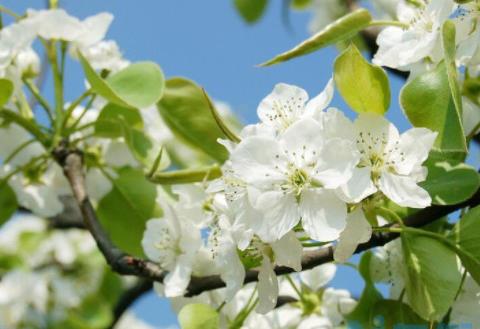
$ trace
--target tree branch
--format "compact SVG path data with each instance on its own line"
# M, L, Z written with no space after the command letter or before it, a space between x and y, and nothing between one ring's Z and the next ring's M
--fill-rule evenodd
M77 150L69 150L64 145L54 151L54 155L58 162L63 168L65 174L72 188L74 196L80 207L85 225L95 239L100 250L113 271L123 275L132 275L153 281L162 282L166 274L156 263L129 255L118 249L112 242L101 226L86 193L86 189L82 164L82 154ZM480 189L470 199L457 205L443 206L431 206L404 218L404 225L412 227L422 227L461 208L475 206L480 204ZM197 295L203 292L220 288L225 286L219 275L192 277L185 296L189 297ZM304 252L302 259L302 270L307 270L326 263L333 261L334 246L329 246L318 250ZM354 253L359 253L378 246L382 246L398 237L399 233L375 232L367 243L359 245ZM258 280L258 271L251 270L246 273L245 283L253 282ZM292 273L294 269L278 266L274 269L277 275L282 275Z

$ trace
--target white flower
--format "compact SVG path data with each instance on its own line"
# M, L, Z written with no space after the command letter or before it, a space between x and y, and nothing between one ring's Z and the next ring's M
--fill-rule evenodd
M18 166L26 164L33 158L42 154L46 152L45 151L39 142L29 142L33 138L27 131L15 124L11 124L0 128L0 139L3 143L0 143L0 157L4 163L7 159L9 164L13 166Z
M318 291L329 283L334 277L336 273L336 267L333 263L328 263L316 267L310 270L304 271L299 274L300 280L313 291Z
M327 108L333 97L334 90L333 79L330 79L324 91L308 102L308 95L306 91L299 87L282 83L276 85L271 93L260 102L257 111L258 115L263 124L274 129L278 133L282 133L291 125L300 119L308 116L312 117L323 110Z
M397 8L397 14L399 21L406 24L406 28L394 26L388 27L381 31L377 39L377 43L379 48L373 59L373 63L384 66L407 70L409 66L428 58L436 63L441 59L443 52L441 48L441 27L453 11L455 5L452 0L431 0L424 6L416 7L406 3L400 2Z
M107 70L111 72L116 72L125 68L129 65L129 62L123 58L122 54L116 42L112 40L108 40L106 41L102 41L88 47L81 49L83 55L88 61L92 67L96 70Z
M369 195L379 190L391 200L404 207L424 208L431 204L431 199L427 191L418 186L417 182L425 180L427 172L422 163L426 160L435 140L437 133L424 128L413 128L400 135L397 129L382 116L370 114L361 114L353 125L357 134L356 143L357 147L361 154L361 159L350 180L338 190L338 194L345 200L349 202L357 202Z
M0 70L3 70L7 68L17 56L20 52L24 51L30 47L35 37L35 31L30 24L26 24L23 19L22 21L12 24L1 29L0 34Z
M350 293L346 290L340 289L326 288L323 294L322 298L321 313L329 319L334 326L336 326L343 322L345 315L349 314L356 307L357 303L354 299L351 298Z
M115 329L154 329L153 327L141 320L133 313L129 311L128 311L121 317L119 321L115 327ZM173 329L177 327L172 327L169 329ZM168 328L163 328L166 329Z
M200 231L181 213L181 205L177 204L174 209L171 205L165 204L163 208L164 214L163 218L149 220L142 241L142 246L147 257L156 262L163 268L169 271L164 281L165 287L165 296L170 297L183 295L189 283L195 256L201 245Z
M266 242L278 240L298 224L301 218L303 227L313 240L331 241L336 239L345 226L347 213L346 205L335 195L334 190L349 180L360 156L350 141L336 138L325 140L321 133L321 125L312 119L302 119L291 126L277 139L260 136L255 136L243 139L230 156L232 168L236 175L248 185L250 201L254 208L262 212L263 217L255 222L254 231Z
M465 324L469 325L473 328L480 328L480 318L478 314L480 307L480 287L468 273L460 293L458 297L452 306L452 311L450 317L450 323L457 325Z
M45 39L61 40L66 41L76 41L84 32L84 27L80 21L75 17L68 15L64 9L57 9L35 10L29 9L27 12L27 17L24 21L33 27L37 35Z
M353 254L356 248L360 243L364 243L370 240L372 233L372 227L365 217L363 211L359 208L348 214L347 221L347 225L344 231L341 232L338 242L334 251L334 257L335 261L342 263L347 261Z

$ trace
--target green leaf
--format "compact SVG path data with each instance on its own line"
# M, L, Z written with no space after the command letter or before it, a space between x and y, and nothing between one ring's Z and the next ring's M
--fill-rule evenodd
M477 172L474 168L462 163L453 165L448 162L444 161L442 162L427 163L428 171L428 176L426 181L420 183L419 185L428 191L428 192L432 198L432 203L439 205L448 205L457 204L468 199L476 192L480 185L480 180Z
M247 23L252 24L258 21L263 15L266 9L268 4L268 0L234 0L235 7L240 15Z
M141 115L137 109L123 107L109 102L101 111L94 125L95 133L98 137L111 138L116 138L124 136L123 123L127 123L130 128L143 129L144 123Z
M110 76L103 80L80 53L79 57L87 79L95 93L101 96L110 102L124 107L143 108L153 105L160 99L163 93L165 82L163 73L157 64L149 62L141 62L132 64L120 71Z
M419 315L426 320L433 321L441 320L446 313L453 302L461 281L461 274L457 265L457 259L455 254L450 247L438 240L423 236L404 233L402 236L402 247L407 269L407 276L405 282L406 295L413 310Z
M308 54L325 47L350 38L363 29L371 22L372 18L367 9L359 9L342 17L327 26L322 30L290 50L281 54L259 65L262 66L268 66L290 60L291 59Z
M152 218L161 217L161 211L156 202L156 186L145 179L143 172L129 167L124 167L118 171L118 177L112 180L113 188L106 196L101 199L98 205L97 210L98 217L115 244L121 249L138 256L143 255L140 243L142 239L146 221Z
M0 81L0 107L2 107L7 104L10 99L12 95L14 90L14 87L13 82L7 79L1 78Z
M334 68L334 77L336 85L340 93L348 105L355 111L359 113L373 113L382 115L387 111L390 104L390 91L388 78L385 72L381 67L371 64L365 60L355 45L351 44L343 53L339 55L335 61Z
M370 275L370 263L373 253L370 251L363 253L359 266L359 270L365 282L365 286L357 305L353 311L349 314L346 317L349 327L354 328L361 328L365 329L374 328L371 312L373 306L384 299L382 296L376 289Z
M202 182L214 179L220 177L222 174L220 167L215 165L209 167L203 168L193 169L189 169L173 171L160 172L153 175L149 178L150 181L157 184L187 184L197 182Z
M400 99L402 107L412 125L416 127L426 127L439 133L434 146L439 150L446 153L456 153L465 154L467 151L466 142L460 115L455 106L448 80L447 71L445 63L441 63L435 70L423 74L408 82L403 88L401 92Z
M217 138L225 138L224 134L218 126L211 113L208 102L201 88L192 81L182 78L172 78L167 81L164 96L158 104L158 108L162 117L171 130L180 138L192 146L202 151L217 161L222 162L227 159L228 154L224 147L217 142Z
M205 304L186 304L180 311L178 315L178 319L180 324L181 329L219 329L219 316L216 310L210 306Z
M299 10L304 9L310 6L312 2L312 0L292 0L291 3L292 8L297 9Z
M10 218L14 214L18 207L17 199L15 194L11 187L5 181L1 181L0 184L0 225L1 225Z
M455 241L462 253L458 253L464 266L471 275L474 280L480 285L480 206L477 206L466 213L455 226L453 230Z
M399 301L391 300L383 300L376 303L371 312L373 321L377 328L391 329L413 327L418 328L427 328L428 322L422 319L416 314L413 311L409 306Z

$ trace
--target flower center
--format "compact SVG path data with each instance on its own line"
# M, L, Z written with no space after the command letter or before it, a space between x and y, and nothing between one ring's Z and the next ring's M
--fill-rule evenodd
M182 251L176 240L172 239L169 229L165 227L161 229L158 240L154 246L160 251L159 262L158 262L160 266L166 269L171 269L175 261L177 255L181 255Z

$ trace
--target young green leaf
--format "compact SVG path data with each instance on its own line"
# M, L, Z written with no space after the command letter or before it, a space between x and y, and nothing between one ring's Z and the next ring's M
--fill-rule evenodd
M463 266L468 270L474 280L480 285L480 210L480 205L474 208L469 210L459 221L454 227L453 234L455 241L461 252L459 255L462 261Z
M9 184L4 181L0 181L0 225L9 219L14 214L18 207L17 199L15 194Z
M161 115L165 122L176 135L194 147L220 162L225 161L228 156L224 147L217 142L217 138L225 138L225 135L218 126L211 113L209 105L201 88L193 82L184 78L172 78L167 81L164 96L157 105Z
M456 35L456 30L455 25L453 21L447 20L442 27L442 43L444 52L445 62L448 80L450 89L455 107L459 116L462 117L463 110L462 107L462 102L460 89L458 81L458 77L455 59L456 43L455 39Z
M142 171L126 167L118 170L118 177L112 177L112 190L99 201L97 209L97 214L102 224L115 244L125 251L138 256L143 255L140 242L143 236L146 221L152 218L160 217L162 213L156 202L157 193L155 185L146 180Z
M363 29L371 22L372 18L367 9L359 9L342 17L327 26L319 32L295 47L288 51L276 56L272 59L260 64L260 66L268 66L280 63L297 57L306 55L322 48L350 38Z
M427 163L428 171L428 176L426 181L420 183L419 185L429 192L433 204L442 205L448 205L457 204L470 198L478 189L480 185L479 175L475 169L463 163L453 165L448 162L445 161L441 162Z
M268 4L268 0L234 0L235 7L240 15L247 23L252 24L258 21L263 15L266 9Z
M155 174L148 178L152 182L158 184L187 184L197 182L201 182L211 180L220 177L222 174L220 167L215 165L208 167L204 168L192 169L179 170L175 171L170 171L160 172Z
M424 319L430 321L438 321L442 319L452 304L461 281L461 274L458 268L456 255L452 249L440 241L429 237L414 234L402 233L402 247L407 269L406 288L406 295L413 310Z
M410 122L416 127L426 127L439 133L434 146L440 151L447 153L460 154L466 154L467 150L466 143L461 117L455 105L448 80L446 65L442 62L435 70L423 74L408 82L403 88L400 95L400 99L401 105Z
M101 111L94 125L95 133L98 137L109 138L117 138L123 136L123 127L122 123L125 122L129 127L137 129L143 129L144 123L141 115L137 109L123 107L109 102Z
M0 81L0 108L7 104L10 99L12 95L14 90L14 87L13 82L7 79L1 78Z
M354 110L359 113L374 113L382 115L387 111L390 104L390 91L388 78L385 72L381 67L368 63L353 43L335 60L334 69L334 77L336 85L340 93L348 105Z
M186 304L180 311L178 315L178 320L182 329L219 329L219 316L217 311L210 306L205 304Z
M143 108L153 105L160 99L163 93L165 82L163 72L157 64L149 62L134 63L122 70L113 74L106 79L102 79L83 56L79 54L80 61L83 67L86 77L94 92L101 96L110 102L124 107Z

